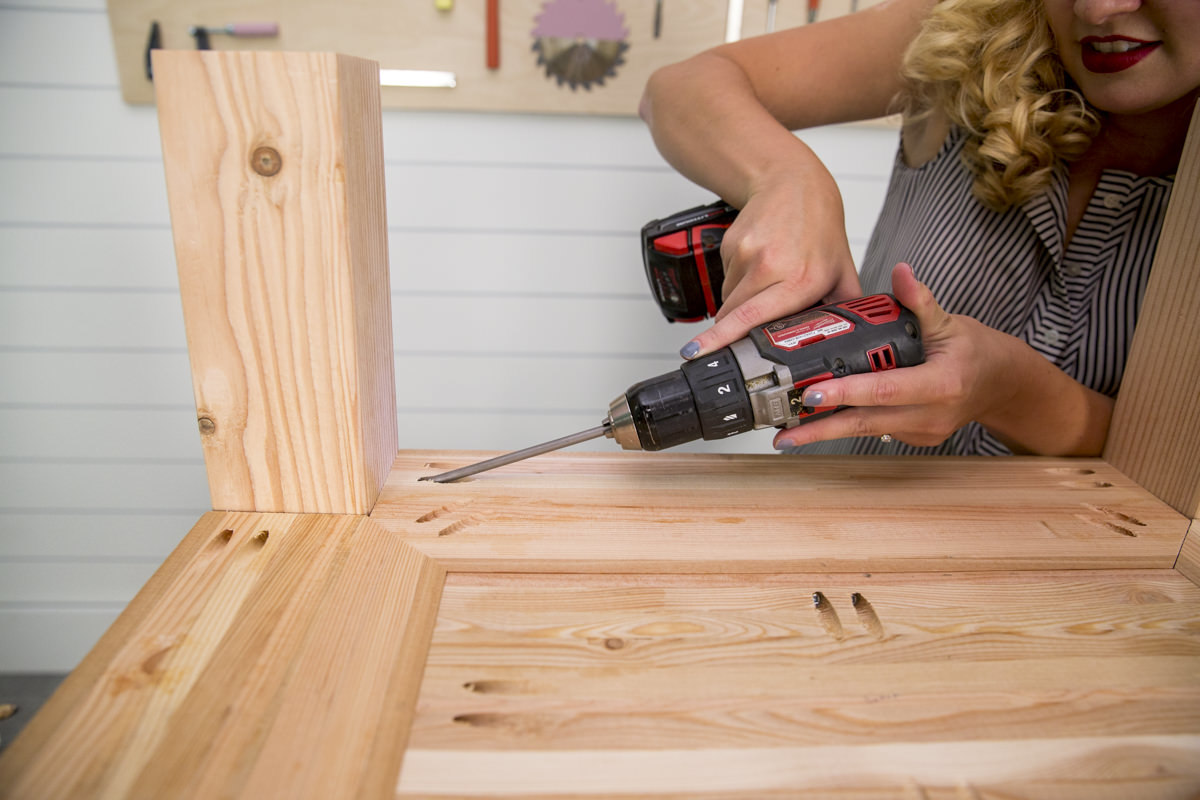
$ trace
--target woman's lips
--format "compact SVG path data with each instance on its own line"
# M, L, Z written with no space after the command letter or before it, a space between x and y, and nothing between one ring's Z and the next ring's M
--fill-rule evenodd
M1118 36L1093 37L1089 36L1081 40L1082 65L1090 72L1104 74L1119 72L1134 66L1161 46L1161 42L1149 42Z

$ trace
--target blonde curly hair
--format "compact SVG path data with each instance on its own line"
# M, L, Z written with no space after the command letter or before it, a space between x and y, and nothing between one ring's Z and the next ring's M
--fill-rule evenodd
M906 120L915 120L939 112L969 133L962 157L974 176L973 192L984 205L997 211L1019 204L1047 188L1059 159L1069 161L1084 152L1099 129L1099 118L1077 90L1073 89L1062 65L1040 0L939 0L903 58L902 76L906 84L901 99Z

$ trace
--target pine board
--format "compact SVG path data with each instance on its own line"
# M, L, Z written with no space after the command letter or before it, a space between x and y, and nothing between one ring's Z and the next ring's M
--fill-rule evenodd
M451 575L446 583L399 790L399 797L548 796L757 796L770 791L838 792L837 797L1030 797L1189 797L1200 788L1200 589L1172 570L925 575L597 576L563 575Z
M1175 568L1194 583L1200 585L1200 519L1193 521L1181 548Z
M419 483L417 478L481 460L494 453L418 451L401 452L371 517L453 571L712 572L802 572L1148 568L1172 568L1189 521L1099 459L989 458L827 458L739 455L696 456L673 453L556 453L532 459L451 484Z
M1200 515L1200 359L1196 358L1200 336L1200 229L1196 222L1200 215L1200 102L1196 105L1192 119L1137 326L1103 458L1190 518Z
M154 55L164 162L198 419L214 509L361 514L371 508L397 449L390 302L388 265L382 143L376 64L334 54L284 54L157 51Z
M443 578L441 568L361 516L207 513L0 760L0 796L7 798L91 797L282 797L385 796L396 780Z

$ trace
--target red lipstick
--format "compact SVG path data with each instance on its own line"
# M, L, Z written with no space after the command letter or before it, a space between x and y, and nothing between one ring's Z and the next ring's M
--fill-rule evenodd
M1116 73L1134 66L1161 46L1161 42L1144 41L1122 36L1111 35L1102 37L1090 36L1081 39L1081 55L1084 68L1093 73L1104 74Z

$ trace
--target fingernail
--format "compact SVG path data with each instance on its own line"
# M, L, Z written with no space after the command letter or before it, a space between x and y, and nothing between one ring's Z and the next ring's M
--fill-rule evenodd
M826 404L826 399L824 393L818 389L806 392L803 396L802 401L805 406L812 407L820 407Z
M781 440L774 443L773 444L774 449L779 450L784 450L793 447L794 445L791 441L785 440Z
M680 356L684 359L689 360L695 357L699 353L700 345L697 341L690 341L680 349Z

